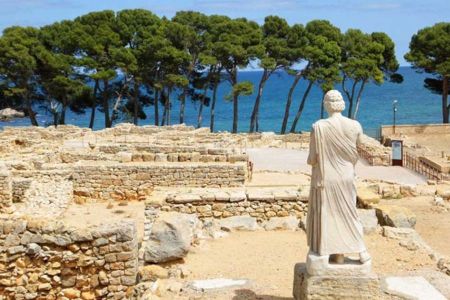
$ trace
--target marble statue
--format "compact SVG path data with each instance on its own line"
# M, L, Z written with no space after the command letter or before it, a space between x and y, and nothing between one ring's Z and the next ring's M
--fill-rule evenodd
M341 113L345 107L345 103L339 91L331 90L324 96L324 106L329 115L328 119L322 119L312 125L308 162L312 167L312 172L310 196L307 220L307 241L310 249L307 264L315 257L326 258L326 264L330 261L340 264L344 263L344 254L359 254L359 260L361 264L366 264L371 258L366 249L363 239L363 228L358 216L356 206L355 165L358 159L357 146L362 137L362 127L357 121L344 117Z

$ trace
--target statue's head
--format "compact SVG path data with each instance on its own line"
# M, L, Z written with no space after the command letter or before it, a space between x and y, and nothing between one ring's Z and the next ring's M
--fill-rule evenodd
M345 109L345 103L343 98L341 94L338 90L330 90L325 94L324 99L324 106L329 115L330 113L341 112Z

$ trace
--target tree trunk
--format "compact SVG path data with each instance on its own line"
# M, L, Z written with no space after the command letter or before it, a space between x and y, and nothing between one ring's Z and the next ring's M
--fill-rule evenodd
M238 125L238 94L233 94L233 124L232 133L237 133Z
M289 91L285 108L285 111L282 126L281 130L281 134L285 134L286 132L287 125L289 116L290 108L290 107L292 103L292 99L293 93L298 83L301 78L302 73L300 72L296 74L293 82L289 90Z
M232 133L237 133L238 127L238 100L239 94L238 94L233 91L233 98L232 96L233 102L233 120ZM236 85L238 81L237 74L237 67L234 67L230 75L231 76L232 88L233 89L235 85Z
M349 102L348 118L351 118L353 109L354 95L356 84L359 82L357 81L356 81L353 83L352 90L350 97L348 93L347 94Z
M366 82L366 80L363 80L361 84L356 101L356 105L355 110L352 116L352 119L356 119L357 113L358 113L361 99L361 96L365 86Z
M321 104L321 109L320 118L323 119L324 117L324 98L326 93L324 91L323 94Z
M442 101L443 117L443 123L449 123L450 113L450 105L448 105L448 100L449 78L446 76L444 76L443 81Z
M139 89L139 85L135 80L134 84L133 99L134 108L133 115L133 119L134 125L138 125L138 101Z
M184 123L185 107L186 92L186 88L183 88L183 92L181 97L180 110L180 124L182 124Z
M112 124L111 123L109 108L109 104L108 89L109 85L108 80L104 80L103 82L104 86L103 95L103 106L105 118L105 128L110 128Z
M304 93L296 115L290 130L291 133L295 133L296 127L303 111L305 103L312 86L314 82L313 81L309 81L307 88Z
M159 101L159 91L156 87L155 89L154 104L154 110L155 118L154 122L155 126L158 126L159 124L159 109L158 105Z
M38 122L36 118L36 113L33 111L31 101L29 97L28 92L26 92L25 96L25 100L27 112L29 116L32 126L39 126Z
M255 132L255 128L257 123L259 108L264 86L269 77L267 69L264 69L263 74L259 83L258 92L257 96L256 97L255 102L252 113L250 123L250 128L249 132L251 133Z
M98 88L98 80L95 80L95 83L93 92L93 96L91 108L91 113L89 127L91 129L93 129L95 119L96 103L96 95Z
M218 81L216 78L214 85L213 92L213 96L211 105L210 116L210 131L213 132L214 132L214 123L215 113L215 109L217 94L218 85Z
M163 90L161 92L161 96L164 101L163 104L164 102L164 108L162 116L161 125L162 126L164 126L166 124L167 112L167 99L164 93L164 87Z
M167 125L171 126L171 104L170 97L172 90L170 87L168 90L167 100L166 98L167 104Z
M206 86L203 93L200 101L200 105L198 114L197 123L197 128L200 128L202 125L202 115L204 104L207 94L207 86Z
M67 107L66 101L63 101L62 109L61 110L61 114L59 118L58 123L61 125L65 125L65 119Z
M61 113L57 121L58 124L63 125L65 124L65 119L67 107L67 96L64 96L62 99L62 106Z

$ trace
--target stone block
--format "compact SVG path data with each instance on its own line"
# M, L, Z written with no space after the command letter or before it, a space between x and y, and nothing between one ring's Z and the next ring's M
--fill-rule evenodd
M370 189L366 187L362 187L357 189L357 199L362 207L370 207L374 204L376 204L380 202L381 196Z
M363 227L364 234L370 234L376 232L378 224L378 220L377 218L375 209L357 209L357 212Z
M359 299L370 299L377 300L381 298L380 281L377 275L373 274L357 274L353 275L350 271L347 275L310 275L307 273L305 264L300 263L295 265L294 272L294 283L293 292L294 300L309 300L332 299L350 299L354 300Z
M401 228L414 228L416 223L416 217L414 213L410 210L408 208L394 205L377 205L376 208L376 212L380 225L385 226L389 226Z
M429 300L427 299L440 300L445 300L446 298L432 285L424 278L419 276L410 276L406 277L389 277L383 278L382 283L382 287L385 292L391 295L404 299Z

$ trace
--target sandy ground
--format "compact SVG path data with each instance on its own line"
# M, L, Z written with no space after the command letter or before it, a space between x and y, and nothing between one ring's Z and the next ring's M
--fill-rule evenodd
M87 203L82 205L74 204L70 205L60 218L64 220L64 222L70 226L89 227L105 223L115 222L122 219L132 219L136 221L139 240L142 240L144 229L144 213L145 207L144 202L131 201L129 202L111 202L110 206L108 202L94 203Z
M449 209L446 211L438 207L433 205L433 197L422 197L404 198L396 200L382 200L381 204L390 204L397 205L409 208L415 213L417 221L415 228L416 230L427 243L436 251L443 255L450 257L450 202L448 205Z
M308 154L308 150L299 150L272 148L255 148L246 150L254 164L254 172L266 170L275 171L295 171L310 174L311 168L306 162ZM374 179L383 180L405 184L419 184L427 182L425 177L403 167L393 166L386 167L382 166L370 166L364 160L360 160L356 166L356 172L357 176L363 179Z
M248 279L250 283L243 287L230 288L226 291L213 292L201 299L233 299L237 300L250 299L265 299L278 300L291 299L293 272L294 265L299 262L304 262L307 253L306 236L303 231L290 232L286 231L258 231L256 232L233 232L227 237L220 239L206 242L189 254L185 260L186 266L193 272L188 280L212 279L217 278ZM422 275L430 281L435 277L433 284L446 296L450 298L450 277L444 275L435 270L435 263L424 253L420 251L410 251L402 247L395 241L385 238L378 234L366 235L366 244L373 258L373 271L381 275L407 274Z

